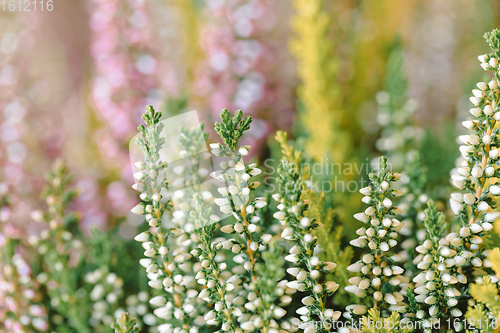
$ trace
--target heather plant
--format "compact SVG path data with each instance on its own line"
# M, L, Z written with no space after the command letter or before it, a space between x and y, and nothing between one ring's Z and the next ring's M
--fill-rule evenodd
M174 122L162 119L162 114L148 105L135 142L143 154L134 165L135 188L141 201L131 211L143 218L133 244L115 243L114 230L108 233L92 230L88 238L78 226L81 216L72 206L77 194L68 168L58 160L49 174L43 196L47 208L32 213L32 218L44 227L40 235L28 238L33 249L26 248L21 242L2 238L0 282L0 317L8 331L100 332L138 332L142 330L181 333L225 332L329 332L334 323L361 322L353 331L380 332L497 331L500 259L499 235L490 230L498 227L500 216L497 205L500 187L497 163L500 154L498 138L500 30L484 35L493 52L479 57L483 69L493 72L492 79L478 83L470 100L474 106L470 111L474 118L462 123L469 133L459 137L461 157L451 175L453 186L458 189L450 196L451 213L447 216L430 197L421 156L410 148L416 144L413 139L394 149L382 148L389 156L403 161L400 174L386 157L380 157L378 166L369 176L370 184L359 191L366 208L353 217L362 224L349 246L343 247L344 225L339 225L334 212L343 201L331 200L332 194L314 189L307 152L290 143L285 133L279 131L276 138L282 150L276 173L276 183L271 191L260 167L251 161L252 147L243 143L252 125L252 117L224 109L214 127L220 139L207 147L208 135L203 125L175 127L177 136L166 134ZM390 63L388 93L378 96L381 117L389 117L381 142L396 140L411 126L400 61L401 54L396 52ZM315 1L311 7L303 7L306 14L318 14ZM1 192L0 207L2 214L9 201ZM142 253L131 265L128 251ZM302 17L302 22L314 27L311 17ZM150 288L141 291L141 281ZM306 4L296 1L297 8ZM137 270L136 262L145 269Z
M140 332L140 328L137 323L137 320L126 313L123 313L119 319L117 319L115 323L113 323L111 327L114 329L115 333L138 333Z
M37 280L46 288L50 301L49 315L54 318L54 323L59 331L76 330L80 332L92 332L89 328L88 295L79 288L77 270L81 269L82 261L82 242L69 231L78 220L78 216L73 212L67 210L69 205L76 195L75 189L69 187L72 180L69 169L59 160L48 175L47 184L42 196L45 200L47 205L47 211L36 211L32 213L32 217L35 221L48 223L48 228L43 231L38 239L32 237L32 241L42 258L42 272L37 276Z
M211 143L212 154L219 159L220 169L209 174L220 182L217 198L208 194L198 185L207 171L200 172L200 155L194 154L204 145L207 135L181 129L180 143L191 168L176 168L185 189L181 194L177 189L173 195L176 200L165 199L170 183L180 185L177 179L158 178L163 168L169 167L160 158L163 143L161 115L149 107L144 117L147 127L139 126L142 136L137 140L144 153L144 162L137 162L139 182L133 187L140 191L142 203L134 208L133 212L145 215L150 229L135 238L144 243L148 260L140 262L150 271L150 285L166 292L151 299L151 303L159 307L154 314L168 320L191 321L183 328L195 332L201 329L241 332L293 330L302 329L306 332L327 331L327 326L314 324L354 319L362 321L361 330L365 332L393 332L395 325L420 324L425 332L449 328L464 332L467 323L460 320L475 298L481 304L469 310L469 316L491 317L486 311L497 311L490 299L478 297L479 291L498 281L493 277L483 277L493 265L488 258L489 249L484 246L493 242L487 234L498 215L494 210L497 192L495 163L497 156L495 115L497 102L496 78L489 83L480 83L471 101L476 107L470 111L479 119L463 123L473 134L459 137L466 144L460 148L462 159L452 177L452 184L463 191L451 194L450 206L457 219L448 223L432 201L427 201L428 208L420 214L417 209L410 218L421 215L425 238L414 250L420 254L414 258L399 254L402 228L409 218L405 210L415 199L416 190L406 189L404 193L395 188L402 175L392 170L385 157L381 157L377 171L370 174L370 185L361 189L362 201L370 206L353 217L367 225L356 230L359 237L349 243L361 249L360 258L346 269L355 274L344 289L353 295L354 304L342 308L332 295L339 287L331 278L336 265L332 260L319 260L329 243L321 240L325 224L332 226L329 213L319 213L321 198L326 193L317 193L309 187L309 170L302 153L288 144L286 135L280 132L277 137L283 151L283 158L278 167L278 191L272 197L278 204L271 218L269 197L259 197L259 182L252 180L262 172L256 165L244 161L251 147L239 145L239 141L250 127L251 118L238 111L233 115L224 109L215 128L223 143ZM157 252L166 257L174 253L182 253L182 261L191 260L192 271L177 274L172 280L164 267L174 269L169 262L160 264L153 260ZM203 299L206 303L204 310L189 317L178 312L193 308L183 303L189 298ZM420 180L418 191L423 191L425 179L419 179L420 161L415 159L407 168L410 179ZM183 300L177 292L182 289L169 287L172 282L181 285L185 279L196 282L189 291L193 295ZM162 228L170 223L177 224L168 230L182 241L169 248L159 242L167 238ZM480 56L484 69L492 69L499 65L494 55ZM498 49L496 31L486 36L493 49ZM371 322L380 322L393 328L372 329ZM158 327L166 331L174 327L171 322ZM403 267L411 260L414 267L407 273ZM174 309L173 315L168 315L176 301L183 310ZM171 220L162 219L163 215L173 215ZM425 201L423 192L418 200ZM404 195L413 197L404 201Z
M300 292L305 296L300 300L304 306L295 311L300 315L303 322L312 322L314 317L323 323L328 320L336 320L340 317L341 313L328 307L326 299L338 289L339 285L333 281L322 281L321 274L331 271L336 267L336 263L321 261L318 257L318 240L313 231L319 227L319 222L304 215L309 205L309 200L303 198L304 183L301 179L301 167L284 158L278 170L280 176L279 185L283 190L272 197L279 202L278 211L274 215L285 227L281 234L283 239L293 242L289 254L284 259L292 263L292 267L288 268L287 272L297 280L287 282L287 286Z
M394 247L398 244L399 232L403 225L396 217L401 213L401 209L394 205L393 199L400 197L402 193L390 185L400 178L401 174L389 171L386 157L381 157L379 165L379 172L370 174L371 185L360 190L364 196L363 201L370 205L365 211L355 215L356 219L367 225L357 230L358 238L351 241L351 245L361 248L367 248L367 252L359 260L347 268L351 271L362 275L350 278L351 285L345 288L364 300L360 303L346 307L355 315L363 315L371 308L376 308L384 317L394 311L402 312L404 298L400 291L402 286L409 281L403 275L404 269L400 266L402 258L394 252Z
M29 312L37 318L32 321L38 331L79 332L106 332L117 316L126 311L136 314L147 332L148 328L157 324L152 316L148 305L128 300L138 292L138 288L124 288L125 280L120 276L127 276L127 284L132 279L123 272L128 269L130 257L123 240L112 232L106 233L96 229L92 229L89 237L85 236L78 225L81 214L73 209L73 204L78 192L73 183L73 176L62 160L57 160L47 176L47 184L42 196L46 203L46 209L32 212L31 216L43 229L40 235L31 235L28 240L30 244L21 244L26 248L22 253L31 263L31 269L19 253L10 253L6 256L5 263L11 260L14 265L9 271L12 277L20 275L18 291L26 289L21 295L30 295L28 306ZM121 251L119 256L114 253L115 249ZM135 273L132 281L138 281ZM20 315L21 321L25 322L24 316ZM12 249L11 245L3 249Z
M44 332L49 328L46 308L42 302L42 295L40 291L40 283L33 278L33 271L25 258L26 252L18 240L8 238L8 232L5 232L7 222L10 216L10 207L9 196L7 192L7 188L4 183L0 183L0 258L2 265L0 272L0 304L0 320L3 324L5 329L11 331L19 332L28 330Z
M406 77L404 55L401 43L398 38L394 43L387 63L384 90L376 94L377 106L377 112L376 119L381 128L380 138L376 142L377 149L383 153L394 170L401 170L402 176L398 184L403 195L399 206L404 211L399 218L403 224L400 234L399 254L404 258L405 268L409 269L409 273L413 273L415 269L411 259L415 257L415 248L424 238L425 233L422 222L422 212L428 197L426 193L427 183L427 169L421 154L423 134L423 129L415 125L412 117L416 109L416 101L408 98L408 81Z
M496 198L498 194L496 181L497 173L496 161L498 157L497 129L498 81L498 59L500 48L498 29L484 35L486 40L494 52L479 57L482 69L494 71L494 78L487 83L479 82L470 100L474 106L470 111L475 119L462 122L465 127L472 133L460 136L463 145L459 147L462 156L452 177L452 184L461 191L452 193L450 200L450 206L457 219L451 225L451 231L438 240L439 234L443 231L435 227L429 229L425 241L415 249L423 256L417 266L423 271L414 278L414 282L421 285L415 291L418 295L415 300L422 304L421 312L417 312L416 316L424 319L425 326L429 331L437 321L439 327L446 327L459 331L468 330L468 323L462 319L468 305L473 302L470 285L478 277L485 275L491 268L486 239L490 237L489 232L493 227L492 222L498 218L499 214L496 210ZM433 213L427 215L439 223L442 218ZM438 286L442 289L436 293Z
M175 327L183 327L193 332L214 327L223 331L240 332L294 330L286 310L295 298L305 305L297 310L303 321L333 319L339 318L341 313L328 307L327 297L338 288L338 283L326 281L322 274L333 270L336 264L320 260L317 256L320 250L313 232L320 223L303 215L309 204L300 196L306 185L300 177L298 165L282 160L283 173L291 178L281 178L280 192L272 196L281 203L273 217L267 213L269 198L257 195L260 183L252 179L262 173L255 163L246 164L244 157L248 155L251 147L237 143L249 128L252 120L249 116L243 118L240 109L232 116L227 109L221 112L221 121L214 125L223 142L210 144L212 155L219 160L220 169L211 172L211 176L218 181L217 198L202 189L202 176L208 173L203 167L202 154L197 154L207 137L202 128L193 130L181 129L180 144L187 165L174 166L177 178L157 180L166 165L160 159L163 142L161 135L164 124L159 113L149 106L144 118L147 126L140 126L141 136L136 139L144 154L144 160L135 164L140 170L134 175L138 181L133 187L141 192L141 203L131 211L145 216L150 229L141 233L135 238L146 246L145 258L140 263L148 269L151 287L166 291L151 299L151 303L159 307L154 313L159 317L168 320L158 328L167 331ZM167 262L158 265L158 259L164 260L175 253L188 255L177 262L193 261L189 271L174 271L177 267ZM169 236L183 240L167 248L165 243ZM287 272L297 280L285 280L285 260L291 263ZM174 199L162 201L167 189L171 190ZM193 278L197 285L186 291L182 289ZM205 300L207 307L193 304L199 300ZM291 253L283 258L283 248ZM166 215L171 215L172 219L162 219ZM188 313L175 313L189 309ZM294 246L289 240L300 243ZM225 215L230 217L220 221Z
M148 107L147 112L143 116L146 126L138 126L141 134L136 140L137 145L141 148L144 154L144 161L135 162L138 170L134 175L137 181L133 187L138 191L142 202L132 209L133 214L144 215L148 225L146 230L136 236L135 240L142 243L145 258L141 259L140 263L146 270L149 286L157 291L149 303L156 307L154 314L165 322L157 328L161 331L169 332L173 328L188 329L197 323L202 326L203 317L197 316L198 312L203 313L204 307L200 306L198 296L200 291L196 284L193 270L199 271L202 265L189 262L192 256L190 252L197 245L198 240L195 236L182 230L181 226L185 225L183 211L172 212L172 203L168 195L169 184L165 174L166 163L161 160L160 155L165 139L160 135L164 127L164 123L160 122L161 114L156 112L152 107ZM162 221L168 214L172 214L171 225L164 226Z

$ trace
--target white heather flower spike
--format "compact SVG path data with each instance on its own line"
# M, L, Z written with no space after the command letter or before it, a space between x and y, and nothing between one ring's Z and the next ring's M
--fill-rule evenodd
M320 227L317 221L304 215L309 203L302 196L301 188L303 184L301 169L296 167L286 159L283 159L279 167L279 171L284 176L279 179L279 189L292 189L293 193L283 192L274 196L280 201L279 212L274 215L285 225L281 236L287 240L294 240L289 253L285 258L293 266L286 271L296 280L285 284L290 288L307 293L301 300L304 307L297 309L297 314L307 321L314 319L311 315L315 314L322 318L326 318L329 311L325 306L327 296L337 290L338 284L332 281L322 283L322 272L332 271L336 266L335 262L322 262L315 253L320 250L319 245L309 246L315 237L309 231ZM364 215L360 219L368 221L368 216ZM299 261L300 256L303 260Z
M371 206L363 213L356 214L355 218L365 223L370 221L371 227L358 229L357 233L359 237L353 240L350 244L364 248L368 243L369 252L364 254L362 258L347 268L350 272L361 272L363 278L361 280L351 279L352 285L346 287L345 290L365 299L370 296L368 303L370 308L375 306L382 311L389 311L390 307L400 304L403 298L399 292L400 288L399 284L404 282L403 269L397 265L391 269L393 262L392 258L394 254L389 250L397 243L396 238L400 229L398 227L401 223L396 218L399 209L395 208L393 202L389 197L395 190L389 190L391 186L390 182L400 177L394 177L392 173L387 170L387 159L383 156L380 160L378 173L369 175L372 182L369 187L363 189L364 194L372 199L368 202L379 203ZM357 305L353 305L353 313L358 315L366 313L367 308ZM386 295L376 295L371 291L373 287L386 290ZM367 293L369 289L371 294ZM380 193L384 193L381 197Z
M500 189L497 185L496 174L499 142L497 132L500 115L497 111L500 100L498 94L498 60L495 55L500 51L499 39L500 31L495 30L485 35L486 39L494 51L492 55L482 55L478 57L484 70L494 70L493 78L489 83L479 82L470 100L476 106L469 111L477 119L464 121L463 125L470 132L458 138L466 145L460 147L462 158L457 166L458 174L452 174L452 185L463 191L451 195L450 206L460 225L452 225L450 229L459 231L444 235L444 215L438 212L434 204L430 204L425 214L426 237L423 244L417 246L416 250L419 254L413 261L421 271L414 279L415 285L416 300L424 306L414 315L425 321L439 320L444 321L462 316L462 309L476 302L469 293L464 293L478 276L484 275L484 270L489 264L487 251L480 250L482 242L492 228L491 219L496 219L498 215L493 216L488 214L498 214L494 210L500 194Z

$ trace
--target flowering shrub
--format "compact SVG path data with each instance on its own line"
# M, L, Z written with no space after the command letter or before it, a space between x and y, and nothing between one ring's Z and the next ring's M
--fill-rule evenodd
M309 217L307 211L312 204L307 198L307 166L301 158L301 153L288 146L278 169L278 192L271 196L278 204L275 210L270 205L269 196L258 196L260 183L252 179L262 173L255 164L248 164L243 160L251 147L237 145L252 120L238 111L233 116L225 109L215 127L223 143L211 144L212 154L223 159L218 170L210 174L223 183L218 190L222 198L213 198L192 187L187 212L175 211L156 186L158 171L164 164L159 157L162 144L160 115L150 107L144 117L147 127L139 127L143 135L138 142L144 153L144 162L138 162L137 189L143 202L131 210L137 214L145 214L150 229L135 237L145 245L151 287L166 290L163 295L152 298L151 303L159 308L154 312L168 322L158 329L167 332L175 327L197 332L202 328L235 332L277 332L284 331L327 332L333 323L359 318L361 331L372 332L370 322L380 322L386 326L400 325L401 331L411 331L416 327L425 331L444 330L465 331L472 325L461 318L471 305L467 318L495 322L498 311L494 298L482 296L481 290L490 290L499 279L488 275L492 266L489 255L496 255L498 250L491 251L488 233L499 215L495 210L497 192L496 173L497 145L498 61L500 54L500 31L496 30L485 36L495 53L479 57L483 69L495 71L495 77L488 83L480 82L471 100L475 107L470 112L477 118L462 123L472 134L460 136L462 157L452 177L452 184L461 191L451 194L450 206L456 218L448 223L432 201L427 202L428 208L412 216L424 214L422 223L426 233L424 241L416 247L417 258L397 254L398 245L404 238L399 233L405 225L397 217L406 212L398 206L397 200L404 193L394 188L402 174L390 170L386 157L381 158L377 172L370 174L370 185L361 189L363 201L370 206L353 217L367 225L357 230L358 238L351 241L351 245L364 249L360 259L346 269L361 276L351 277L345 289L359 298L356 304L339 309L333 295L339 284L324 278L336 267L336 263L319 260L318 232L323 222ZM180 275L173 271L177 265L165 260L172 252L183 257L176 262L188 263L191 270ZM181 141L188 156L189 148L204 143L196 142L186 133ZM175 226L176 217L183 216L192 228L183 231ZM220 221L210 206L211 201L215 202L223 214L229 215L228 219ZM207 312L197 312L193 305L199 297L205 301ZM175 249L165 249L168 237L182 238ZM192 161L191 176L200 172L199 163ZM175 217L160 224L161 216L167 214ZM188 293L185 289L186 278L194 283ZM414 268L407 271L402 267L411 260ZM168 179L161 186L169 187ZM174 326L180 320L183 326Z
M497 205L500 194L500 174L498 170L500 118L500 29L484 35L493 52L479 57L482 69L493 72L488 82L479 82L471 98L473 119L461 123L470 133L459 136L461 156L451 174L451 184L456 188L449 198L450 212L440 212L444 192L431 188L420 152L421 130L409 121L415 107L407 100L401 50L395 46L389 61L386 91L378 94L378 120L383 129L376 144L388 157L381 157L369 176L369 184L360 189L364 209L349 219L357 235L353 238L336 216L346 212L352 198L319 190L314 184L310 163L327 151L343 162L355 158L351 147L358 141L344 132L345 112L337 104L341 94L324 95L340 69L328 61L334 45L323 42L329 21L320 1L293 1L298 14L293 20L297 34L292 47L298 59L303 81L298 95L305 108L301 116L309 137L291 142L285 132L276 133L277 146L270 153L278 160L261 166L250 160L255 149L245 143L252 126L253 117L224 109L214 127L219 139L207 147L208 129L202 126L176 128L178 136L166 134L173 122L163 119L163 114L148 106L135 141L142 153L133 175L140 202L131 209L140 223L87 232L81 227L82 215L74 201L79 197L70 170L62 161L56 161L48 174L42 197L45 208L31 213L35 228L26 228L28 242L12 237L17 229L12 226L8 186L0 183L0 259L0 319L6 332L108 332L110 328L120 333L144 331L186 333L221 332L413 332L498 332L500 277L500 215ZM121 120L112 126L114 142L126 137L134 116L118 108L123 102L112 99L131 87L124 81L105 97L98 87L115 77L104 65L123 52L119 44L99 61L93 97L108 121ZM235 44L256 47L253 34L260 20L252 16L245 2L213 2L210 8L229 18ZM229 75L232 81L241 81L229 103L241 104L240 94L260 70L261 55L256 55L245 71L226 67L207 74L213 79L212 103L224 85L221 79ZM143 54L124 63L131 77L156 78L142 87L140 101L157 88L156 59ZM91 18L96 26L110 24L116 6L97 1L100 15ZM245 61L236 50L213 37L208 51L214 59L220 56L221 49L229 49L237 64ZM272 99L258 93L255 100L243 100L251 113L261 118L262 102ZM258 91L271 92L274 85L258 80ZM262 18L273 9L264 2L258 2ZM145 3L127 3L139 14L146 10ZM121 235L133 228L133 235L128 243ZM141 44L137 34L129 43ZM301 54L303 45L308 46L310 53ZM119 161L126 155L120 146ZM324 121L319 128L315 114ZM94 49L106 45L97 40ZM245 17L247 26L236 19ZM273 162L276 172L269 174Z

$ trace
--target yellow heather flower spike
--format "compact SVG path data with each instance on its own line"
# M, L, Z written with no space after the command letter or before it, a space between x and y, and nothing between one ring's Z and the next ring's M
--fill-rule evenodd
M334 57L334 47L332 39L327 35L331 22L328 13L323 6L321 0L295 0L293 3L296 13L291 22L297 36L290 42L290 48L297 60L298 74L302 82L298 89L298 95L304 106L304 110L301 116L301 121L307 134L306 150L315 160L320 160L326 153L330 153L335 161L340 162L344 161L347 153L350 149L350 139L346 131L342 129L343 112L340 108L339 87L335 81L338 73L338 62Z

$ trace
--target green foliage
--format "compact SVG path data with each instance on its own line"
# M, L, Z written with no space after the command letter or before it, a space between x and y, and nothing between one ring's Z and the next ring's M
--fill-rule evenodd
M53 166L52 170L47 176L47 185L43 193L43 197L47 203L48 207L44 213L37 213L39 221L44 221L49 224L49 229L43 232L41 239L38 243L38 252L42 255L43 271L41 280L47 289L50 300L49 309L56 313L49 313L49 317L59 315L65 319L61 325L57 325L58 329L67 325L77 332L82 333L91 333L88 323L89 318L88 295L80 287L82 283L79 274L84 267L83 255L81 248L82 240L74 239L74 235L68 231L72 223L77 221L76 213L68 211L69 204L76 197L76 192L70 185L73 178L68 169L62 161L56 161ZM70 251L75 246L78 250Z
M453 124L442 123L437 126L439 130L426 129L424 133L419 151L422 157L422 163L425 168L427 181L426 192L429 197L442 200L449 196L450 189L449 186L449 172L454 166L455 161L458 156L458 146L456 142L457 130Z
M384 82L384 89L390 95L389 103L390 107L395 110L403 108L405 103L407 102L408 80L405 72L404 51L401 40L400 38L396 38L390 52L386 66L386 76ZM403 119L394 119L394 121L400 121Z
M149 164L155 164L159 159L159 155L161 148L166 140L161 135L164 125L160 120L162 115L161 112L156 112L152 106L148 104L146 112L142 117L145 122L147 126L141 125L138 126L138 130L142 133L142 137L136 138L136 144L143 150L145 159Z
M238 141L239 141L245 131L249 129L252 121L252 117L247 116L242 119L243 113L240 109L236 111L232 118L229 110L225 109L221 113L221 122L215 122L215 130L219 135L227 147L233 150L236 150Z
M111 325L111 328L114 329L115 333L139 333L141 330L139 326L137 324L137 320L129 315L128 313L123 313L120 318L116 320L116 322Z
M375 308L373 308L368 311L368 316L364 316L361 321L362 325L362 332L367 333L388 333L395 332L408 333L412 331L411 329L407 328L405 324L401 323L400 318L400 314L396 312L392 312L392 314L387 318L382 317L379 310Z
M493 51L496 56L496 57L500 58L500 30L498 29L494 29L490 32L488 32L484 34L484 38Z
M423 224L427 232L427 238L433 243L435 247L435 251L438 251L439 242L443 236L445 231L447 230L448 226L445 220L445 216L442 212L438 212L436 204L431 200L427 201L428 208L424 211L425 215Z
M280 296L277 292L276 287L282 280L285 276L285 261L283 258L283 251L277 242L274 242L269 245L269 250L262 254L262 262L256 263L256 270L263 273L261 278L252 282L252 289L258 291L262 296L262 300L264 304L262 313L262 319L267 323L274 319L273 308Z
M498 327L500 315L500 302L498 278L500 275L500 248L494 248L489 255L489 259L496 276L486 276L482 277L479 283L471 284L469 288L469 293L477 303L473 305L470 305L465 315L471 326L481 330L481 332L497 332L499 331Z

